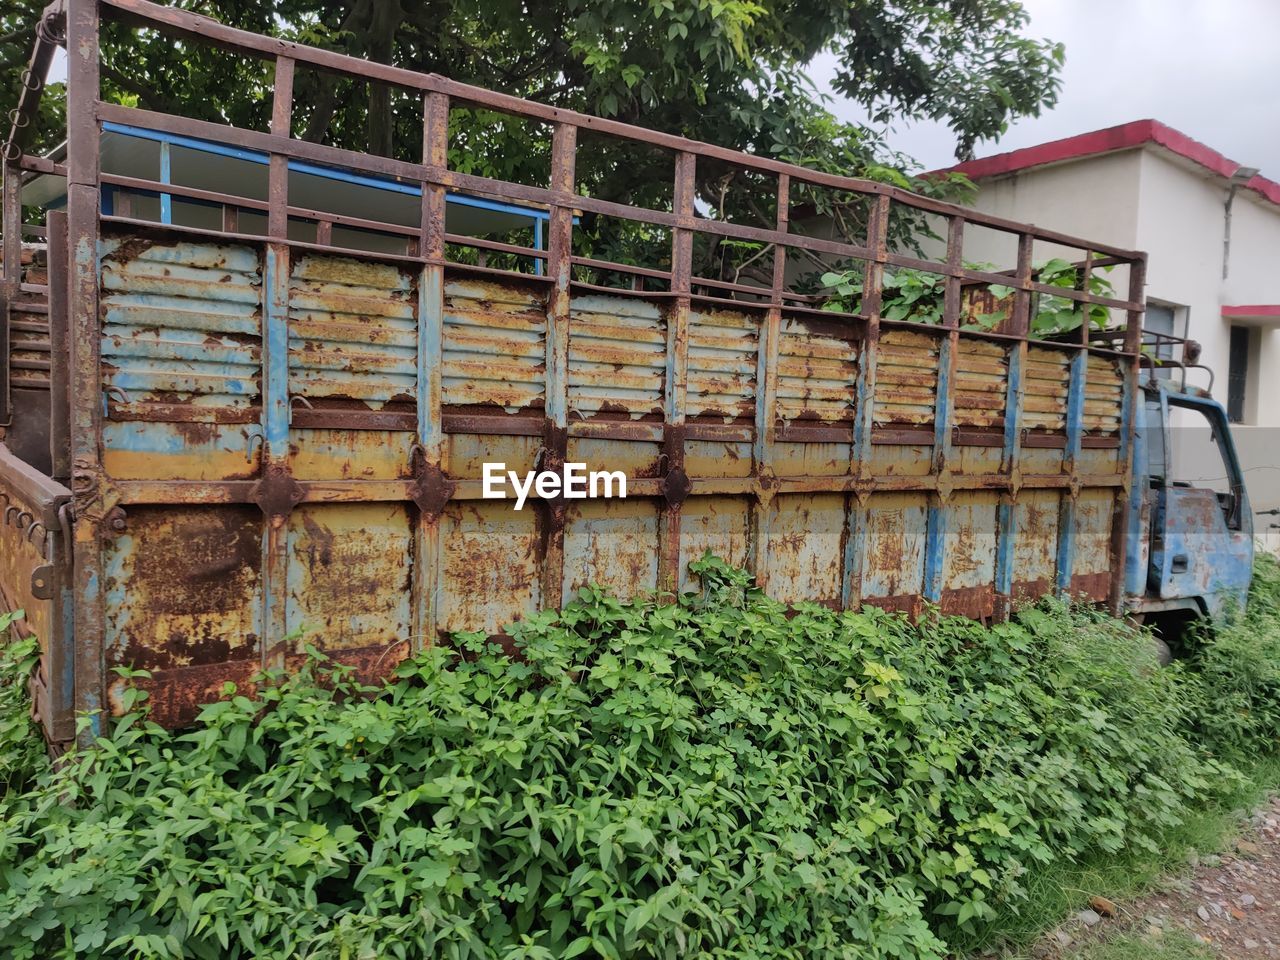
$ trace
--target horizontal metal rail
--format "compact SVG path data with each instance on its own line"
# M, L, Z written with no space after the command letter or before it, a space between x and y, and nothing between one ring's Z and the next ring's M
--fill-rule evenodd
M454 100L552 124L564 124L681 153L711 158L766 173L787 175L795 181L866 195L882 195L916 209L945 216L962 215L966 221L1007 232L1026 234L1045 242L1087 249L1128 261L1142 258L1143 254L932 200L885 183L827 173L666 133L545 105L455 81L438 75L421 73L239 30L204 16L140 0L99 0L104 14L144 27L270 61L283 57L319 70L424 93L442 94Z

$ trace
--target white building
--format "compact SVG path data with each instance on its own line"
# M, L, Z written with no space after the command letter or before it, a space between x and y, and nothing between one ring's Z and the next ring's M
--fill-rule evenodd
M980 187L973 205L984 212L1147 253L1147 327L1195 339L1203 345L1202 362L1215 371L1214 397L1227 406L1254 511L1280 507L1280 332L1280 185L1156 120L1139 121L967 162L948 169L965 173ZM1174 441L1185 479L1198 479L1197 466L1212 462L1200 447L1209 440L1186 433ZM1207 387L1207 375L1194 371L1188 382ZM984 258L966 242L966 258ZM1270 518L1258 517L1259 533L1265 532Z

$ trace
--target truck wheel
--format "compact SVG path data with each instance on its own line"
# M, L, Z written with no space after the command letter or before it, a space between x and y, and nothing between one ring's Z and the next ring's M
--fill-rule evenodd
M1172 651L1168 644L1158 636L1153 633L1151 636L1151 642L1154 648L1156 659L1160 666L1167 666L1172 662L1173 656Z
M1188 635L1203 619L1193 610L1172 610L1154 614L1148 614L1145 620L1146 625L1150 627L1154 638L1164 650L1157 655L1163 657L1161 663L1166 663L1174 657L1184 656L1187 652Z

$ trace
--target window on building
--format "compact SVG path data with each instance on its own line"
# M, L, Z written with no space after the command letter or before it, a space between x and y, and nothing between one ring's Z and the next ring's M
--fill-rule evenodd
M1228 400L1227 407L1229 420L1234 423L1242 423L1245 418L1245 410L1249 376L1250 328L1232 324L1230 331L1229 365L1228 370Z
M1176 312L1178 308L1168 304L1157 303L1148 301L1144 318L1144 330L1150 333L1172 336L1176 334ZM1172 360L1175 356L1173 343L1169 341L1159 341L1155 345L1147 347L1146 351L1153 360ZM1172 374L1173 368L1167 366L1155 369L1155 377L1169 378Z

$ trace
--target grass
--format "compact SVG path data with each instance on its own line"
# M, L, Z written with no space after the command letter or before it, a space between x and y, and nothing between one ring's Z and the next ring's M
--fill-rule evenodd
M1196 941L1188 935L1176 931L1157 939L1135 934L1127 934L1108 941L1091 945L1069 955L1072 960L1211 960L1215 955L1209 947Z
M1273 756L1240 767L1248 783L1215 805L1186 811L1184 823L1163 835L1159 856L1136 848L1120 855L1100 855L1075 863L1059 863L1035 872L1027 881L1028 899L1013 909L1003 910L965 949L975 951L998 944L1012 948L1013 958L1029 957L1028 949L1038 938L1072 914L1085 908L1090 897L1098 894L1118 903L1121 919L1126 919L1126 902L1157 888L1162 880L1185 869L1192 855L1224 851L1238 835L1243 818L1270 792L1280 789L1280 756ZM1069 955L1074 960L1122 960L1144 958L1156 960L1214 956L1194 941L1175 933L1156 941L1127 933L1105 943L1092 945Z

